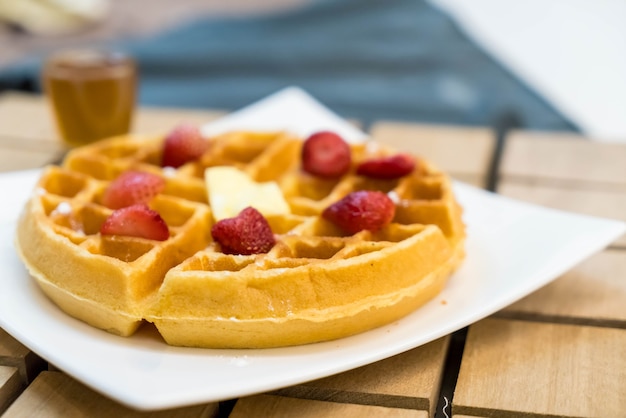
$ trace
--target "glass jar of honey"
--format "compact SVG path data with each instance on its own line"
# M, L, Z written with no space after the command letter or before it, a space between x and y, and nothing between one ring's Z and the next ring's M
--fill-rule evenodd
M135 62L131 57L117 52L86 50L59 52L47 60L42 69L42 80L44 89L52 108L60 135L70 146L82 145L107 137L128 133L131 126L136 97L137 79L137 70Z

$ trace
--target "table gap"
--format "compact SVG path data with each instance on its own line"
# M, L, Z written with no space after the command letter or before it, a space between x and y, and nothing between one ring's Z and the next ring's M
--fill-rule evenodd
M444 365L442 380L435 412L435 418L448 418L452 415L450 411L453 404L453 399L466 341L469 326L457 331L452 334ZM502 159L507 138L510 131L522 128L522 119L514 112L505 111L501 113L495 121L492 128L495 130L495 142L492 154L489 158L489 163L487 171L485 187L487 191L495 192L497 188L500 177Z

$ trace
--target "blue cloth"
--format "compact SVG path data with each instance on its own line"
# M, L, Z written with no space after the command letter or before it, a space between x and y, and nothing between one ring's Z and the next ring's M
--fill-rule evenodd
M409 0L342 0L317 2L297 10L259 17L237 18L200 18L172 31L145 40L126 42L114 46L132 53L139 62L141 75L140 100L141 104L198 108L237 109L288 85L299 85L343 117L359 119L366 124L380 119L466 125L491 126L505 113L514 113L528 129L577 131L577 127L538 95L501 66L466 37L449 17L425 1ZM0 72L0 86L33 86L38 89L38 63L33 62Z

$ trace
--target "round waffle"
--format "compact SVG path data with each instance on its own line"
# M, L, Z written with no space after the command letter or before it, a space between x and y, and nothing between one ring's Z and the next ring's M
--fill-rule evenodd
M303 172L300 161L302 141L286 133L233 132L210 139L210 147L200 158L176 169L160 167L163 138L121 137L110 139L70 151L63 164L46 168L18 223L16 244L27 267L46 295L67 313L94 326L122 336L131 336L142 322L152 322L169 345L232 348L274 347L310 343L343 337L384 325L405 316L437 295L464 256L464 227L448 176L420 158L413 173L396 180L376 180L355 174L354 166L369 158L390 155L394 152L373 142L351 145L353 170L338 179L323 179ZM210 234L214 221L205 186L204 171L208 166L237 166L257 182L276 181L292 213L266 216L277 242L267 254L231 255L222 253ZM148 203L166 222L171 236L163 241L98 233L103 222L113 211L102 204L102 196L108 184L122 173L131 169L155 174L165 179L165 189ZM377 190L388 194L396 204L393 222L376 232L347 234L321 216L324 209L355 190Z

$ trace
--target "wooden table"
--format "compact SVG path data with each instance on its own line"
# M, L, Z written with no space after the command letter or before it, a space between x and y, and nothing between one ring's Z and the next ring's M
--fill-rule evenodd
M46 362L0 329L0 413L3 418L24 417L214 417L407 417L613 417L626 416L626 235L605 250L585 261L534 294L465 329L403 354L342 374L269 393L225 402L150 413L135 411L99 395ZM626 220L626 144L608 144L589 141L572 134L509 131L505 136L486 128L452 127L380 122L372 126L371 133L379 140L422 154L462 181L491 188L506 196L566 210ZM63 152L41 97L7 94L0 96L0 172L38 167L59 160ZM202 124L219 116L220 112L155 109L140 109L134 129L142 133L165 132L180 120Z

